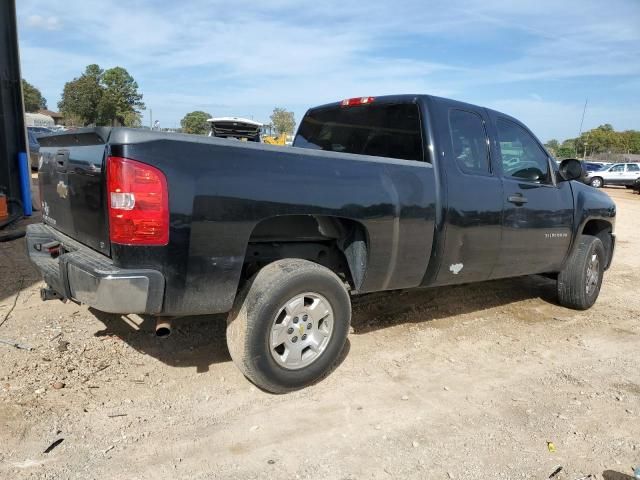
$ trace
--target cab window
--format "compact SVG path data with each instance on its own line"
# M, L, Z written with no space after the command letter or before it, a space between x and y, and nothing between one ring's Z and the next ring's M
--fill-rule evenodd
M464 173L473 174L486 175L490 173L490 166L487 139L483 122L481 117L474 113L468 111L452 109L449 115L449 121L453 155L458 166Z
M546 153L530 133L517 124L507 120L500 119L497 123L498 138L500 145L502 169L504 176L537 183L548 184L552 183L548 158Z
M422 128L419 107L414 103L374 103L365 105L353 106L334 106L317 108L308 111L302 121L292 146L306 148L408 160L425 161L422 140Z

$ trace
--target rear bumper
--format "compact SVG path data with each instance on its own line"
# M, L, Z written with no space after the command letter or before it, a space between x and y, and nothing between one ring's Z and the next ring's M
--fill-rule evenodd
M149 269L124 269L116 267L109 258L79 243L44 224L32 224L27 227L26 239L29 258L42 274L45 282L62 296L91 306L98 310L111 313L147 313L151 314L160 313L162 309L165 281L161 272ZM63 247L63 253L54 258L51 253L41 247L51 242L59 242Z

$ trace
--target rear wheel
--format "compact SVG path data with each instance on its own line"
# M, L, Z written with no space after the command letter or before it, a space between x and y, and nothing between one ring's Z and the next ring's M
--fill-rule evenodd
M585 310L591 307L598 297L603 277L606 258L604 246L599 238L589 235L581 235L578 244L567 263L563 271L558 274L557 287L559 303L566 307L581 310Z
M245 376L258 386L270 392L281 393L301 388L321 378L330 371L342 351L349 329L351 313L350 299L345 286L338 276L323 266L302 259L286 259L271 263L259 271L240 292L227 321L227 343L232 359Z
M601 188L604 184L603 179L600 177L595 177L590 181L590 185L596 188Z

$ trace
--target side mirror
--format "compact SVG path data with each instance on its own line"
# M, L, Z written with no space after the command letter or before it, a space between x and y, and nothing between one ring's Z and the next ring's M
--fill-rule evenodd
M559 172L560 176L559 180L563 181L578 180L585 176L585 172L583 168L582 162L576 159L570 158L562 161L559 166Z

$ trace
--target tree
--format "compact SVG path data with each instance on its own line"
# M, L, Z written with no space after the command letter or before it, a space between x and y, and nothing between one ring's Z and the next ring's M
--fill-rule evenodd
M283 108L275 107L270 117L273 126L278 134L293 134L295 126L295 122L294 113Z
M557 151L560 145L557 139L550 139L545 145L548 151L549 150L552 155L557 155Z
M187 114L182 118L181 122L182 132L192 134L206 134L209 130L209 126L206 120L212 117L209 113L202 111L194 111Z
M102 76L103 93L98 107L99 117L99 123L109 125L117 125L134 126L132 125L127 125L127 120L135 123L135 119L139 117L140 110L142 110L146 107L142 101L143 95L138 92L138 84L130 74L123 67L115 67L111 69L106 70Z
M46 99L42 95L39 89L38 89L29 83L24 79L22 79L22 87L24 102L24 107L26 112L36 112L39 110L46 109L47 107Z
M83 125L97 124L98 118L98 112L100 103L103 95L102 78L104 72L98 65L93 64L86 67L85 72L79 77L65 84L60 102L58 103L58 107L66 119L76 119Z
M85 72L79 77L65 84L61 100L58 105L65 118L78 119L83 124L139 126L141 118L140 111L145 108L142 98L142 94L138 92L138 85L130 74L123 67L117 67L104 71L95 63L86 67Z

